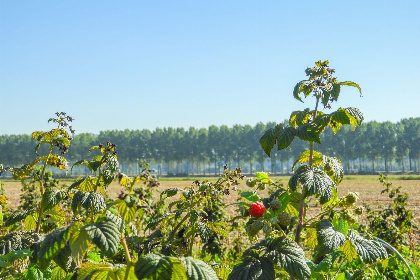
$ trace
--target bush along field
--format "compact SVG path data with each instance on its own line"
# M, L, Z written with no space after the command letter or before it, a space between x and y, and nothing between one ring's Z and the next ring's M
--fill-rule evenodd
M244 178L240 168L230 171L226 165L224 172L216 182L196 181L189 187L157 190L158 182L147 163L139 162L140 174L133 178L119 172L117 148L112 142L91 147L92 158L81 160L73 165L84 165L91 171L91 175L76 180L70 185L61 185L45 167L50 166L63 170L68 168L65 154L71 144L73 131L69 124L73 119L62 112L49 120L57 126L48 132L35 131L32 136L37 142L35 160L19 168L10 168L0 165L0 172L9 171L16 180L22 180L23 192L18 210L12 211L7 205L7 198L0 187L0 279L79 279L167 279L210 280L337 279L412 279L420 277L420 253L412 236L415 225L412 221L412 212L406 209L408 196L381 176L380 180L393 203L379 209L367 206L356 206L359 194L351 192L343 197L338 197L337 188L343 178L343 168L339 159L314 151L314 142L319 144L321 133L329 126L335 134L343 125L351 125L356 129L363 121L362 113L356 108L341 108L327 115L318 108L331 109L331 104L338 99L342 85L360 88L355 82L338 82L327 62L317 61L314 67L306 69L307 80L297 83L293 93L296 99L315 97L315 108L292 112L288 126L279 125L265 132L259 140L268 157L276 146L278 150L288 148L296 137L307 142L309 149L301 154L294 163L294 173L286 186L272 180L268 173L258 172L254 178ZM124 190L115 200L107 195L107 186L116 179ZM234 192L239 192L239 201L227 205L224 200ZM307 215L310 201L320 207L316 214ZM362 214L367 223L357 222Z

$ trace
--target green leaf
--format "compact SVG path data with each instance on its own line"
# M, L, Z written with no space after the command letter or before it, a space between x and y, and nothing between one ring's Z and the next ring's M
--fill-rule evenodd
M163 195L166 195L167 197L171 197L174 196L178 193L179 189L177 188L169 188L161 192L160 196L162 199Z
M41 269L37 264L31 264L23 273L23 274L27 280L44 280L44 274Z
M272 239L268 239L267 242L268 253L266 255L268 258L281 267L291 275L297 279L309 279L311 273L310 269L307 264L305 254L303 250L297 243L286 237L282 236Z
M298 158L294 163L292 167L292 171L294 171L294 169L297 163L304 164L302 163L309 162L310 158L310 150L308 150L303 152L302 152L300 156ZM313 160L312 165L315 166L320 166L322 163L323 155L320 153L316 151L313 151Z
M298 126L308 123L310 120L310 113L309 108L307 108L303 111L296 111L292 112L292 113L289 120L289 124L290 126L295 128Z
M246 199L252 202L256 202L261 200L262 199L258 196L259 195L255 193L250 191L243 191L245 192L241 192L240 195Z
M216 280L220 279L217 276L215 272L209 265L202 261L191 257L182 257L181 261L186 270L186 275L188 280ZM183 278L178 278L181 279Z
M298 137L302 140L311 142L315 142L320 144L320 132L318 129L317 125L313 123L308 123L310 124L305 124L301 126L298 127L294 135Z
M350 124L350 118L346 110L341 108L340 107L337 111L330 114L331 116L331 120L338 123L343 124Z
M295 85L293 93L294 98L302 102L303 102L299 94L303 92L305 97L309 96L310 92L314 89L315 85L314 85L313 81L308 80L304 80L300 82Z
M64 279L67 275L67 274L61 267L57 266L52 269L52 273L51 280L64 280Z
M111 184L115 177L115 174L109 169L107 169L103 171L102 174L105 186L109 185L110 184Z
M24 228L26 231L30 231L36 229L38 213L34 213L34 215L30 215L26 216L25 220L24 221ZM35 215L36 217L36 218L34 217Z
M361 87L356 83L355 82L347 81L343 81L345 82L340 82L339 84L340 86L344 85L347 86L351 86L355 87L359 89L360 95L362 95Z
M107 256L112 256L117 252L120 241L120 233L118 225L111 221L103 221L105 222L96 223L85 226L84 229L89 237L93 243L97 245L102 252Z
M78 280L124 280L126 272L126 267L117 266L113 266L110 264L104 264L84 263L79 271L78 276ZM127 280L137 280L133 272L133 269L130 269Z
M26 258L32 254L31 250L27 249L21 249L23 250L12 251L4 255L0 255L0 267L8 267L14 264L13 263L13 262L19 259L21 259Z
M59 253L61 249L63 249L67 242L70 237L70 226L65 228L56 230L51 233L47 235L41 244L39 251L37 253L37 262L43 270L48 267L53 257Z
M197 224L200 236L201 239L203 243L206 243L209 239L212 232L210 228L204 223L200 221L198 221Z
M73 228L78 230L73 230L73 234L70 239L69 241L71 252L71 254L75 263L79 267L82 262L83 258L89 247L89 237L86 231L82 228L81 229L81 225L78 225L73 227Z
M94 213L98 213L105 209L106 207L104 199L102 195L98 193L92 192L86 192L78 191L74 196L72 202L72 209L74 213L77 213L80 205L86 209L91 209Z
M4 224L6 227L10 226L24 219L29 215L35 212L36 210L36 208L30 208L32 209L24 210L17 210L12 213L6 220Z
M175 213L170 212L166 212L166 213L158 215L155 215L149 223L147 224L146 229L153 229L161 222L166 218L170 216L175 215Z
M300 182L303 186L305 197L309 196L314 195L320 196L320 203L323 204L329 201L332 197L332 188L336 188L334 181L323 171L315 167L305 165L299 167L289 181L289 186L293 192L297 190L298 182Z
M312 268L312 272L318 272L323 274L329 271L332 267L334 263L334 262L339 255L341 255L341 253L339 252L335 252L330 254L329 254L318 264Z
M187 279L186 270L182 264L181 260L167 256L152 253L139 258L135 266L135 274L138 279L145 279L149 278L158 279L166 279L170 280L181 279Z
M297 129L290 127L284 128L282 127L278 129L277 136L277 149L280 150L286 148L288 148L293 141L293 140L297 133Z
M262 182L263 183L268 183L270 182L269 175L268 173L264 172L257 172L255 173L257 180L258 180Z
M125 200L118 199L115 204L117 209L123 220L126 224L130 223L134 218L136 214L137 210L137 206L135 205L131 207L128 206Z
M355 247L350 240L346 240L342 246L341 244L340 251L342 251L343 252L349 262L352 262L357 256L357 251Z
M271 151L274 146L276 142L276 136L275 129L273 128L271 128L267 130L260 139L259 142L262 148L269 157L270 157Z
M44 211L48 210L52 208L61 202L62 199L66 196L65 192L57 188L53 187L48 187L45 191L42 198L42 202L41 204Z
M344 109L349 117L350 122L354 128L355 128L361 125L364 119L362 112L358 109L353 107L349 107Z
M332 222L334 227L335 228L339 231L345 235L347 235L348 234L349 226L346 220L342 219L335 215Z
M351 242L355 247L358 254L363 262L367 263L371 263L375 262L380 259L384 259L388 257L388 255L385 248L379 243L377 241L365 239L352 231L349 231L348 237Z
M344 174L343 166L342 166L341 162L338 158L326 156L322 157L323 170L334 182L335 184L339 184L343 180Z
M73 260L71 253L71 249L69 244L68 241L65 245L52 259L57 265L65 271L68 272L72 271L76 268L76 264Z
M313 249L318 243L317 237L317 233L316 229L312 228L307 228L306 233L306 244L309 249Z
M243 262L238 265L234 267L227 280L275 280L275 272L273 264L270 260L264 257L260 257L257 253L249 252L247 256L244 258Z
M29 164L23 165L22 167L18 168L14 168L12 172L13 179L18 180L22 180L26 178L30 173L33 169L37 162L36 159L35 161Z
M343 245L346 240L346 236L340 232L334 229L332 223L328 220L324 219L317 224L317 229L318 249L318 253L317 255L321 256L332 252L339 248Z
M74 213L75 214L79 212L80 210L79 211L80 206L84 205L90 193L88 192L78 191L73 197L71 206Z

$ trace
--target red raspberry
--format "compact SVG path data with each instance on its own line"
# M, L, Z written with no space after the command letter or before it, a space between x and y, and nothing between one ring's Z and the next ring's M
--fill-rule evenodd
M256 203L252 203L249 209L249 212L252 217L259 217L263 216L265 209L265 207L262 202L254 202Z

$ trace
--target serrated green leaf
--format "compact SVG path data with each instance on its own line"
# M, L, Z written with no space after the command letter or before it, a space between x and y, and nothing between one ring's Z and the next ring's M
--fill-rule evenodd
M61 267L57 266L52 269L52 273L51 280L64 280L67 275L67 274Z
M37 264L31 264L23 273L23 274L27 280L44 280L44 274L41 269Z
M23 250L12 251L4 255L0 255L0 267L8 267L14 264L13 263L13 262L19 259L21 259L26 258L32 254L31 250L27 249L21 249Z
M240 195L246 199L252 202L256 202L261 200L262 199L258 196L259 195L255 193L250 191L243 191L245 192L241 192Z
M259 142L262 148L266 154L270 157L271 151L274 146L276 142L276 136L275 129L273 128L271 128L267 130L260 139Z
M120 243L120 233L118 225L110 221L103 221L105 222L96 223L85 226L84 229L91 240L106 256L110 256L114 255L117 251Z
M296 191L299 181L303 186L305 196L303 197L308 197L312 195L320 196L320 203L323 204L329 201L332 197L332 188L336 188L334 181L323 171L315 167L305 165L299 167L289 181L289 186L292 191Z
M104 185L107 186L110 184L111 184L115 177L115 174L109 169L107 169L102 172L103 182L104 180Z
M191 257L182 257L181 260L182 264L186 271L186 275L188 280L216 280L220 279L217 276L215 272L209 265L202 261Z
M361 96L362 94L361 88L357 83L350 81L343 81L345 82L340 82L339 85L342 86L340 85L350 86L358 88L358 89L360 93Z
M37 221L37 219L32 215L27 215L24 221L24 228L26 231L30 231L36 229ZM38 213L34 213L37 217L38 217Z
M318 244L317 233L316 229L312 228L308 228L306 231L306 244L309 249L312 249Z
M137 262L135 266L135 274L138 279L146 279L150 278L157 279L166 279L170 280L174 279L187 279L186 270L182 264L181 260L167 256L152 253L147 255L140 258Z
M331 118L331 122L332 121L342 124L349 124L351 123L350 118L346 110L341 108L340 107L337 111L330 114Z
M22 180L28 176L33 169L37 162L36 159L34 162L27 164L26 164L19 168L14 168L12 172L13 179L18 180Z
M222 236L228 239L228 233L226 229L227 227L225 222L221 221L217 222L208 222L207 225L210 229L213 232L220 236Z
M45 191L42 197L42 201L41 205L43 210L45 211L50 209L59 204L66 195L67 194L63 191L57 188L53 187L48 187Z
M151 221L147 224L146 229L153 229L161 222L166 218L170 216L175 215L175 213L170 212L166 212L166 213L159 215L154 216Z
M334 216L332 223L334 228L336 229L345 235L349 234L348 233L349 227L349 225L346 220L343 219L338 217L339 216Z
M113 222L119 227L121 233L123 233L125 228L125 224L121 218L115 214L114 214L108 210L106 212L106 217Z
M81 264L83 259L83 258L89 247L89 237L86 231L82 228L81 229L81 225L79 225L74 227L73 233L70 239L69 238L69 243L71 251L71 257L72 255L74 261L79 268Z
M36 211L36 208L30 208L32 209L24 210L17 210L12 213L6 220L4 224L6 227L10 226L22 220L32 213Z
M310 158L310 150L308 150L303 152L302 152L300 156L298 158L294 163L292 167L292 171L294 171L294 169L297 163L304 164L302 163L309 162ZM320 166L322 163L323 155L320 153L316 151L313 151L313 160L312 165L315 166Z
M357 251L355 247L350 240L346 240L340 248L340 251L342 251L346 257L349 262L352 262L357 256Z
M65 245L52 259L58 266L67 272L73 271L76 267L76 265L71 254L71 250L68 241Z
M320 132L316 124L312 123L308 123L300 126L296 129L295 136L299 137L301 140L318 143L320 144Z
M71 206L74 213L75 214L79 212L79 208L83 205L89 196L90 193L88 192L78 191L73 197Z
M197 224L199 232L200 237L203 243L206 243L209 239L212 232L210 228L204 223L200 221L198 221Z
M115 204L117 209L123 220L126 224L130 223L134 218L136 214L137 210L137 206L136 205L129 207L126 202L125 200L118 199Z
M270 182L269 175L267 172L256 172L255 175L257 180L258 180L262 183L268 183Z
M273 264L271 261L264 257L260 257L256 254L253 256L249 255L244 258L243 262L238 265L234 267L227 280L250 280L248 279L257 280L275 280L275 272Z
M318 250L318 255L321 256L332 252L339 248L343 245L346 240L346 236L340 232L334 229L332 223L328 220L324 219L317 224L317 228Z
M353 107L349 107L344 109L346 112L349 118L350 122L354 128L355 128L361 125L364 119L362 112L358 109Z
M323 170L334 182L334 183L338 185L343 180L344 176L344 172L343 167L341 162L338 158L326 156L323 156L322 159Z
M59 253L61 249L63 249L67 242L70 237L70 229L68 226L67 228L59 229L47 235L41 244L39 251L37 253L37 262L42 269L44 269L48 267L53 257Z
M266 244L268 250L266 254L266 257L281 267L291 275L297 279L309 279L311 273L310 269L307 264L305 254L301 247L295 242L286 237L283 236L272 239L268 239Z
M289 147L293 141L294 138L297 134L297 129L296 129L293 127L288 127L284 128L282 127L278 129L277 134L277 149L280 150Z
M352 231L349 231L348 237L352 244L354 245L357 252L363 262L368 263L372 263L377 261L380 259L384 259L388 257L388 255L385 248L379 243L377 241L365 239Z

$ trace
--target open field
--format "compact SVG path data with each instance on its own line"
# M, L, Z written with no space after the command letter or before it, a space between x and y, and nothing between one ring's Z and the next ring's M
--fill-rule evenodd
M343 182L339 185L338 190L340 196L346 195L348 191L357 192L361 195L357 204L361 205L364 203L371 204L378 207L385 204L389 204L391 201L386 194L381 194L381 190L385 187L378 181L378 176L372 175L373 176L349 176L344 178ZM403 180L399 177L389 177L388 179L393 183L393 187L402 186L402 191L410 193L409 201L410 205L409 207L413 212L417 224L420 224L420 178L416 177L408 177ZM163 178L159 179L160 185L157 189L162 190L173 187L183 188L189 187L194 180L205 180L216 181L218 178ZM3 181L6 196L8 197L8 202L11 208L16 209L18 205L21 192L21 183L16 181ZM124 188L118 185L117 182L113 182L108 189L108 194L115 199ZM231 191L230 195L225 197L227 204L235 202L238 196L236 191ZM282 176L284 177L272 177L273 180L277 180L286 185L290 177ZM237 188L243 190L248 188L243 180ZM63 180L62 183L70 185L72 181ZM420 231L416 231L416 235L418 240L420 239ZM316 212L316 207L311 209L310 214ZM229 207L228 212L233 211L234 207Z

